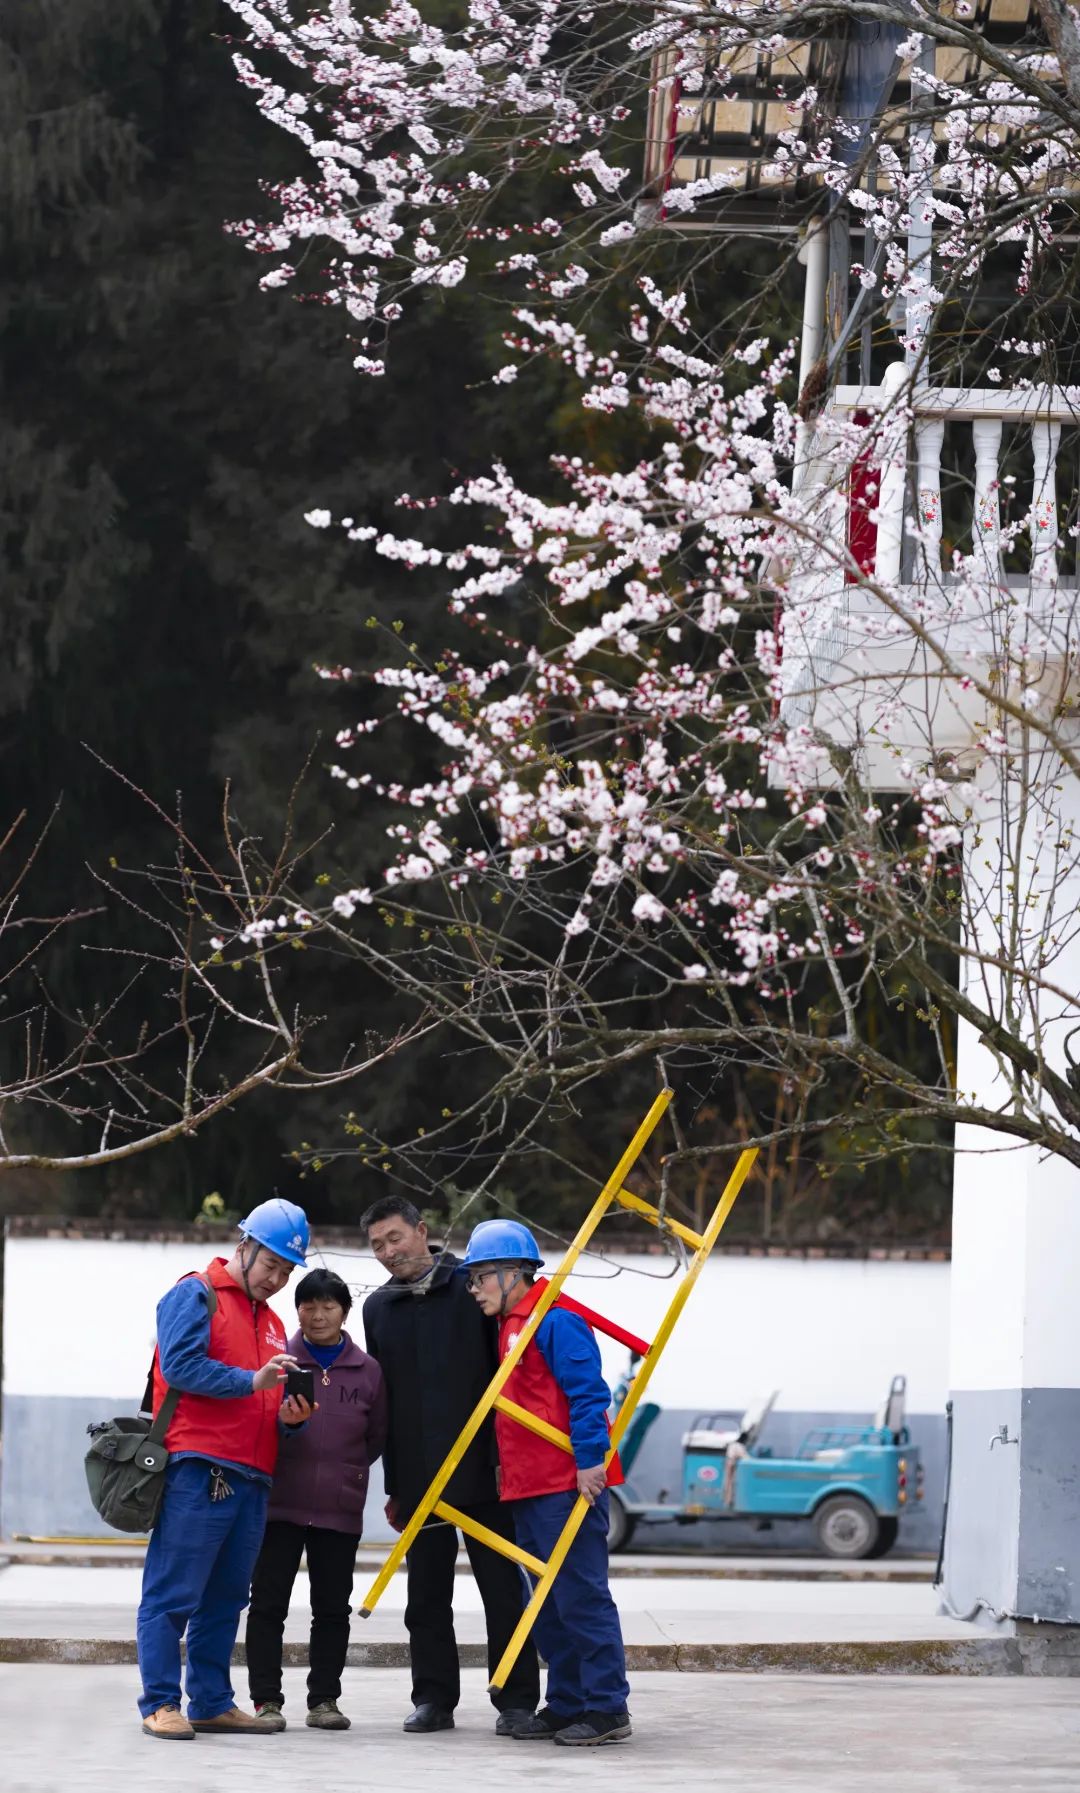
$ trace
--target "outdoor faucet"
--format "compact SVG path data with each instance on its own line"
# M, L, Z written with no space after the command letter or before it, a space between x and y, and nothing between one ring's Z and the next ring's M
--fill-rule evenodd
M1007 1424L1003 1423L991 1437L988 1448L992 1451L996 1444L1019 1444L1019 1437L1010 1437Z

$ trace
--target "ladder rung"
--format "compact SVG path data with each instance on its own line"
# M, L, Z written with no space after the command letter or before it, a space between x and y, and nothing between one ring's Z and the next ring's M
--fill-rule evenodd
M507 1397L499 1395L494 1402L496 1410L513 1419L528 1429L569 1454L573 1454L572 1446L569 1436L532 1413Z
M501 1554L517 1562L537 1576L543 1575L546 1565L543 1561L520 1548L509 1540L444 1502L439 1502L433 1510L437 1516Z
M673 1233L696 1250L700 1250L703 1244L702 1236L665 1215L662 1219L657 1208L623 1188L615 1192L615 1200L622 1206L640 1215L653 1225Z

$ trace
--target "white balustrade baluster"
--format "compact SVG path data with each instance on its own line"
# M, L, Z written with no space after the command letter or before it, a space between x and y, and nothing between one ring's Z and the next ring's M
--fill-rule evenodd
M1000 577L999 459L1003 425L1001 419L981 418L971 423L975 455L975 497L972 530L973 551L977 563L981 561L986 577L997 583Z
M816 419L806 464L806 471L800 494L805 506L804 515L809 532L796 551L796 562L802 561L807 577L807 589L820 598L843 584L843 572L834 558L836 545L844 541L845 519L845 500L842 477L847 465L838 466L836 459L836 434L827 415Z
M1036 584L1055 584L1058 576L1057 546L1058 536L1058 520L1056 490L1056 465L1062 427L1058 423L1036 422L1032 429L1033 477L1033 499L1029 522L1032 550L1032 581Z
M923 538L917 550L916 563L920 578L936 583L940 580L941 568L942 513L941 502L941 454L944 432L944 419L935 418L922 421L916 425L917 470L917 519Z

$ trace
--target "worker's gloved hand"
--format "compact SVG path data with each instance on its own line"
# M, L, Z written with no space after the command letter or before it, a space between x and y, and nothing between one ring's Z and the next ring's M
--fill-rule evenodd
M586 1498L590 1505L594 1505L596 1500L603 1492L607 1483L607 1467L602 1463L588 1469L578 1469L577 1476L578 1492Z

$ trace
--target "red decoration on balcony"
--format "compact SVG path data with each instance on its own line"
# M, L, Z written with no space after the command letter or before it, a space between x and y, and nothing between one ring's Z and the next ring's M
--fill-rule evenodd
M880 470L872 465L872 449L869 445L852 463L849 481L847 536L848 550L863 574L872 575L874 571L877 545L877 521L869 514L877 509ZM864 427L871 421L868 413L860 411L854 413L853 422ZM845 575L845 583L857 583L857 575L849 568Z

